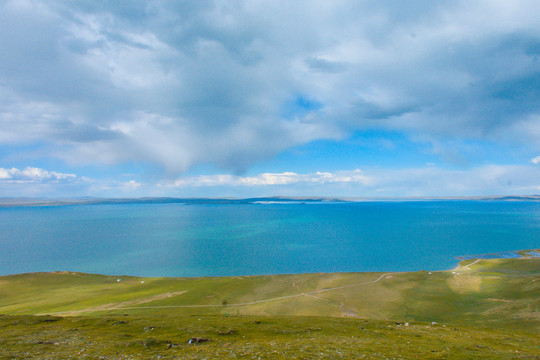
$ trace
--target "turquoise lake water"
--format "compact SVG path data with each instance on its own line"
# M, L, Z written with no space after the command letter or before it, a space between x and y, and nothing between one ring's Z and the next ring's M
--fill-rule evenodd
M106 274L152 276L216 276L321 272L441 270L456 267L459 256L525 249L540 248L540 202L457 201L376 202L354 203L220 205L148 204L96 205L0 208L0 275L28 272L64 270Z

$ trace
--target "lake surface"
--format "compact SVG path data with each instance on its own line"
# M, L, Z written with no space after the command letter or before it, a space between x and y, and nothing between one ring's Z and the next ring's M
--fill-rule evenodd
M106 274L152 276L216 276L322 272L442 270L456 267L459 256L525 249L540 248L540 202L468 201L427 201L423 202L381 202L347 203L222 205L140 204L0 208L0 275L28 272L64 270Z

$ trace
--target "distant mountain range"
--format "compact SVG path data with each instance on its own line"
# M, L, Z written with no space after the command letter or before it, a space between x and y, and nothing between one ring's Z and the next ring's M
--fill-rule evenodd
M271 197L237 198L185 198L163 197L121 198L96 198L92 197L55 199L45 198L5 197L0 197L0 207L37 206L89 205L106 204L155 204L176 203L189 205L202 204L258 204L281 203L311 203L334 202L359 202L382 201L450 201L463 200L486 201L540 201L540 195L525 195L521 196L482 196L460 197L353 197L349 198L345 197L283 197L279 196Z

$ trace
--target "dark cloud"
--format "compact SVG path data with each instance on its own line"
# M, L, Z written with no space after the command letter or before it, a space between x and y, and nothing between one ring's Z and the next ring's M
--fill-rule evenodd
M0 3L0 96L0 141L4 143L44 143L70 151L52 152L72 163L113 163L139 160L162 166L171 176L202 162L239 173L254 163L286 149L318 139L339 139L359 129L382 128L403 131L435 143L464 138L512 143L524 141L540 152L540 142L530 134L539 133L540 73L540 23L535 19L540 7L536 1L500 2L387 2L311 1L288 2L262 1L79 1L75 2L20 0ZM315 107L291 107L299 97L309 100Z

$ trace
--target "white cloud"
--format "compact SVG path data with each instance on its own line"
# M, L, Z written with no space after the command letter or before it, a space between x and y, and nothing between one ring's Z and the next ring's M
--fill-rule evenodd
M531 159L530 162L534 164L540 164L540 156L536 156L536 157Z
M36 143L49 145L47 155L62 158L74 164L112 164L137 160L157 165L174 175L200 163L239 172L290 147L321 139L339 139L357 130L379 128L415 133L435 142L455 138L498 141L521 146L519 140L539 151L540 143L527 129L539 129L538 92L540 25L536 16L540 11L539 1L502 2L498 1L406 2L330 2L326 1L270 2L237 1L173 2L130 2L128 6L107 2L84 2L7 0L0 5L0 144L21 144ZM286 107L300 97L320 102L320 108Z
M125 183L124 184L125 187L132 190L136 190L136 189L140 188L141 184L141 183L134 180L131 180Z
M322 184L347 183L370 184L371 179L360 170L353 170L351 171L340 171L335 173L325 172L319 172L312 174L298 174L293 172L275 173L265 173L254 176L212 175L204 175L186 178L177 180L170 184L166 184L166 186L175 187L180 187L193 186L197 187L204 186L246 186L250 187L255 186L292 185L293 184Z
M125 181L102 179L95 179L31 167L22 169L12 168L0 168L0 194L17 194L21 196L79 196L84 195L113 197L124 196L142 196L219 197L228 196L243 197L281 195L286 196L328 196L355 197L435 196L515 195L536 194L540 188L540 167L531 164L527 166L493 165L486 165L463 170L444 169L434 165L417 168L388 169L373 167L361 169L306 173L287 172L277 173L264 173L251 176L240 176L224 174L183 177L174 181L153 183L132 179Z
M13 168L0 168L0 196L21 196L44 197L50 198L57 197L61 198L74 196L75 197L86 196L109 197L132 197L152 194L155 185L132 179L125 181L120 181L112 179L98 179L85 176L78 176L74 174L57 172L35 167L27 167L23 169Z
M265 173L253 176L209 175L181 178L173 182L160 185L167 188L175 188L183 194L192 194L200 189L203 194L211 188L218 187L221 193L240 194L239 196L260 196L266 194L307 196L311 195L348 197L375 196L458 196L493 195L519 195L536 193L540 184L540 168L533 166L513 166L487 165L464 170L453 170L441 168L433 165L418 168L384 169L375 167L371 168L302 174L292 172L276 173Z
M60 173L53 171L48 171L40 168L32 167L27 167L24 169L12 168L10 169L0 168L0 181L3 182L30 183L57 182L55 183L66 182L74 182L78 177L74 174Z

